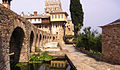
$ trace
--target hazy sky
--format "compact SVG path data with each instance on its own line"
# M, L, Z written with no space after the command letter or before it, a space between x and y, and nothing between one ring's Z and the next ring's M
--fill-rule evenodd
M101 32L101 30L98 26L104 25L110 23L119 18L120 18L120 0L81 0L82 6L83 4L84 16L84 27L90 26L94 29L96 29ZM19 14L23 11L24 11L26 15L28 12L33 13L35 11L37 11L42 14L43 12L44 14L45 3L44 5L45 0L13 0L11 4L11 9L17 13ZM63 10L68 12L69 16L70 15L69 8L70 0L61 0Z

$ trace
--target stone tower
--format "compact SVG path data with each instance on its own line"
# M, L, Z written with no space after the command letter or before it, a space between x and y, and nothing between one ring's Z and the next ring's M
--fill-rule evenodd
M10 9L10 2L13 0L2 0L2 6L3 4L6 8Z
M45 12L48 13L54 12L58 12L62 11L61 4L60 0L45 0Z

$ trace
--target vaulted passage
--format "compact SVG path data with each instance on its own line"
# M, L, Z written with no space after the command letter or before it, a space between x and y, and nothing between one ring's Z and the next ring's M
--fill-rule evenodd
M34 35L33 30L30 35L30 53L32 52L32 48L34 37Z
M20 54L23 42L24 38L24 32L22 28L18 27L16 28L15 28L10 39L9 45L10 47L9 53L10 57L10 61L11 69L12 70L13 65L17 65L15 64L18 63L20 58Z

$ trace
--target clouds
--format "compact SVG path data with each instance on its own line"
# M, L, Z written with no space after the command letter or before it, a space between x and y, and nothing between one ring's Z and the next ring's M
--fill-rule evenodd
M119 7L120 0L80 0L83 6L85 20L84 18L84 27L89 26L90 26L94 29L99 29L97 30L101 31L99 27L98 26L104 25L110 23L119 18L120 18L120 5ZM40 13L44 13L45 4L44 3L45 0L12 0L12 6L11 6L13 11L17 12L19 14L23 11L27 14L28 12L33 13L33 11L38 11ZM70 0L61 0L62 4L62 6L63 10L68 12L70 15L69 8Z

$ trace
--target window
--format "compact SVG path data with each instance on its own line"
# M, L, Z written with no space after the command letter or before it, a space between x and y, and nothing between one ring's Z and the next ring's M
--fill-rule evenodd
M41 28L41 25L39 25L39 28Z
M44 27L47 28L47 26Z
M35 20L36 22L36 19Z
M63 19L63 14L61 16Z
M52 15L52 20L54 17L54 15Z
M60 15L58 15L58 18L60 18Z
M57 15L55 15L55 18L57 18Z
M40 19L37 20L40 21Z

